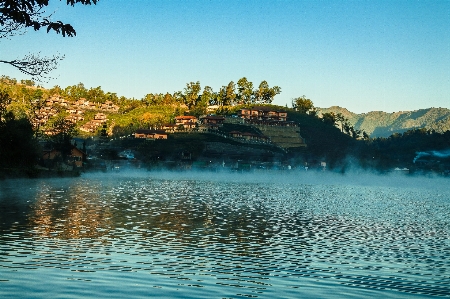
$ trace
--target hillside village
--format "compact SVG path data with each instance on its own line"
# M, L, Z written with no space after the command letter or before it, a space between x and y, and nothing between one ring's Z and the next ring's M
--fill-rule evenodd
M158 159L158 163L162 165L168 165L177 161L178 168L189 168L197 166L204 168L208 165L216 168L220 163L225 164L226 159L228 168L234 168L251 167L251 165L261 165L264 156L272 156L271 151L284 153L294 148L301 148L307 146L300 134L300 129L297 123L288 120L286 111L276 111L267 107L255 107L251 109L240 109L237 114L231 116L203 115L197 118L191 115L177 116L174 123L161 124L157 129L137 129L131 136L135 139L149 141L158 141L163 142L171 136L185 136L194 140L198 134L205 134L205 136L215 136L222 139L218 142L210 140L205 142L206 147L199 156L184 147L166 163ZM135 151L120 149L119 157L135 159ZM115 161L116 167L127 163ZM266 146L267 150L261 151L258 146ZM227 147L230 142L234 143L234 147ZM257 146L251 149L247 146Z
M167 140L169 135L176 134L196 133L203 134L213 134L241 144L266 145L278 148L283 151L293 148L306 147L306 141L301 137L298 123L288 120L288 112L262 106L256 106L252 108L245 108L238 110L236 114L229 116L206 114L198 117L191 115L175 116L173 123L163 123L156 127L148 129L140 128L135 130L129 137L146 140ZM100 140L104 145L99 147L105 149L105 139L110 135L115 122L110 120L107 115L118 114L120 107L109 101L101 104L91 102L83 98L73 102L68 101L59 96L51 96L35 113L36 117L33 126L45 128L50 119L63 109L66 115L65 119L75 125L79 124L79 131L94 137L101 128L108 131ZM99 158L98 145L90 145L89 150L73 147L66 163L65 169L80 169L85 165L80 162ZM58 153L52 148L44 148L43 157L46 166L51 165L50 161L58 158ZM117 148L118 155L116 159L136 159L133 151L122 148ZM84 119L87 112L93 114L93 118L89 120ZM47 135L52 135L53 131L47 129L42 132ZM116 161L112 164L117 165L125 163ZM181 159L185 162L194 162L189 159ZM180 154L186 155L186 150ZM113 167L111 163L108 167ZM186 168L186 163L182 166Z
M288 121L287 117L287 112L275 110L269 107L260 106L256 106L252 108L246 108L238 110L236 114L231 117L227 117L214 115L204 115L197 117L190 115L176 116L173 123L165 123L153 129L137 129L134 133L135 138L156 139L167 139L168 134L179 132L189 132L212 133L220 134L232 139L243 142L266 143L273 143L283 148L307 146L304 140L300 135L299 125L292 121ZM102 103L94 103L82 98L74 102L70 102L59 96L53 96L44 101L44 106L35 111L36 117L33 125L36 127L45 127L48 121L60 111L62 106L68 115L64 118L72 123L77 124L86 120L84 116L87 111L91 111L95 112L93 119L91 119L79 126L79 130L86 133L95 134L100 128L105 127L108 120L108 113L118 113L120 107L109 101ZM224 123L239 124L249 126L253 126L261 130L261 133L255 133L235 131L224 133L220 131ZM48 130L44 134L52 134L52 131ZM282 141L280 140L287 137L287 140ZM294 130L288 130L289 127ZM110 126L114 126L113 122Z
M135 138L158 139L167 139L167 134L178 132L189 132L212 133L219 134L225 137L233 139L237 141L246 142L274 144L282 148L301 147L307 146L300 134L300 129L298 124L292 121L287 121L287 112L283 111L276 111L268 107L257 107L249 109L240 109L237 114L231 117L227 117L214 115L203 115L198 118L194 116L176 116L174 124L162 124L159 130L150 130L140 129L136 131ZM259 129L260 133L243 132L236 130L230 131L225 133L222 129L224 124L236 124L255 128Z
M66 117L67 120L75 124L85 120L84 115L86 111L95 111L96 113L93 119L80 126L79 130L83 132L92 133L96 132L107 120L107 115L103 112L108 112L117 113L119 110L119 105L114 105L111 101L107 101L104 103L98 103L90 102L84 98L81 98L73 103L66 100L58 95L54 95L44 101L44 104L35 111L36 117L33 125L36 127L44 127L51 118L59 113L62 107L68 115ZM51 131L45 131L46 134L51 134Z
M22 141L23 150L8 151L8 145L1 148L11 158L3 159L0 166L3 172L21 161L33 161L29 155L36 155L39 167L31 172L50 170L67 171L105 170L132 167L183 169L190 168L243 170L272 168L283 169L291 168L345 171L351 161L357 159L360 167L388 171L393 168L415 172L424 170L448 173L450 164L444 150L450 147L449 131L440 133L422 128L405 131L388 138L371 138L363 131L355 129L343 113L319 110L312 105L312 101L303 97L297 98L292 108L277 106L262 102L244 104L240 101L228 102L218 94L210 94L208 102L202 99L206 96L197 94L195 105L188 102L192 81L184 91L171 94L148 95L142 100L128 99L104 92L99 88L86 90L81 84L63 89L56 87L50 90L24 82L20 84L2 76L1 84L3 101L7 103L1 117L2 142L17 147L17 142L6 136L28 136L32 139ZM8 129L8 123L15 127L21 120L28 121L32 127L26 132L14 133ZM39 142L39 148L32 144L35 137ZM416 152L426 153L418 158Z

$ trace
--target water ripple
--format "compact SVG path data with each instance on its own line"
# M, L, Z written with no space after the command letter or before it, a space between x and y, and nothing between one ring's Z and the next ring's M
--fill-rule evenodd
M222 298L255 297L316 297L327 290L335 297L450 297L450 207L449 192L444 190L408 189L389 187L279 183L273 184L254 182L194 180L171 180L137 177L111 180L91 179L37 181L24 192L15 193L2 185L0 204L3 212L0 225L0 296L13 296L32 293L32 297L84 297L88 288L97 297L140 297L149 295L185 298L205 298L215 294ZM100 282L103 287L95 287Z

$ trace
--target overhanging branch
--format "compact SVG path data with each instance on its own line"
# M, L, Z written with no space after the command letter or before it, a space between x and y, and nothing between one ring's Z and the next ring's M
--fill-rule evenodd
M33 80L40 81L43 79L47 79L47 75L53 70L57 68L58 64L65 56L55 55L51 57L42 57L38 54L27 54L24 58L7 61L5 60L0 60L0 63L8 64L16 68L24 74L32 76Z

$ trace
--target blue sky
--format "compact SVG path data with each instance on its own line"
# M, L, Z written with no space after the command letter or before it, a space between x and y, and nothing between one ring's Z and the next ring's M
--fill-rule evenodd
M57 85L64 87L82 82L87 88L101 86L103 90L139 99L150 93L162 93L183 90L188 82L200 81L202 88L208 84L215 92L231 81L236 82L244 76L256 86L264 79L272 86L277 85L283 90L275 99L274 104L289 106L293 98L305 95L318 107L341 106L358 113L380 110L390 112L436 107L450 108L450 1L234 1L102 0L95 6L66 7L63 1L53 1L50 12L54 12L53 20L60 20L73 25L77 32L76 38L64 38L53 33L29 31L24 35L0 41L0 59L15 59L31 52L40 52L44 55L65 54L65 58L51 76L56 78L42 85L46 87ZM0 73L19 79L29 78L6 65L0 65Z

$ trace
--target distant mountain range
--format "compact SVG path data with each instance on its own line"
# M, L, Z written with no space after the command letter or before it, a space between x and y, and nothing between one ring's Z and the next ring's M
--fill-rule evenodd
M329 112L340 113L358 130L364 130L371 137L388 137L395 133L402 133L409 130L421 128L432 129L440 133L450 130L450 110L446 108L433 108L421 109L413 111L403 111L391 113L388 113L380 111L374 111L366 113L358 114L351 112L345 108L337 106L333 106L328 108L318 108L320 114Z

